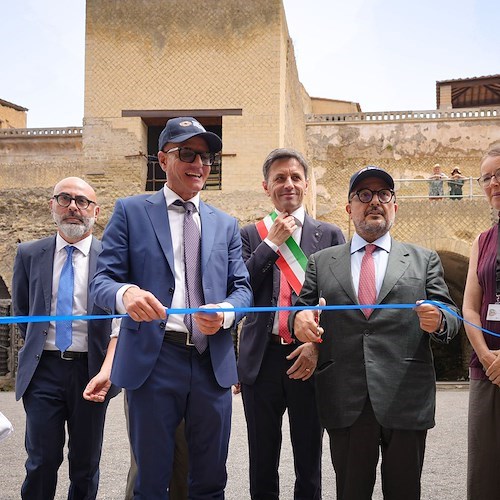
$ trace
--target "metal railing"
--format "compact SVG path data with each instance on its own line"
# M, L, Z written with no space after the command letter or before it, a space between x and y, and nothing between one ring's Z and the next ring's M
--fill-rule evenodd
M476 178L470 177L463 179L464 183L462 187L462 196L454 196L450 194L450 183L455 181L451 178L441 180L429 179L394 179L396 195L398 199L430 199L447 198L457 200L479 198L484 197L484 193L478 183ZM429 193L430 182L441 182L443 195L437 196Z

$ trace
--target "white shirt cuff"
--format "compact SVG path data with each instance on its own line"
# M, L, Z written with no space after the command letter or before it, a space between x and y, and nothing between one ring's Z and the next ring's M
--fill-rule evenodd
M233 324L235 319L235 313L233 312L224 312L223 328L225 329L229 329ZM222 308L234 308L233 304L226 302L225 302L217 304Z
M277 252L279 247L272 242L267 238L265 238L264 241L276 254Z
M133 287L140 288L135 285L131 284L127 284L125 285L124 285L118 290L116 294L115 305L116 312L119 314L126 314L127 312L123 302L123 297L124 293L130 288Z

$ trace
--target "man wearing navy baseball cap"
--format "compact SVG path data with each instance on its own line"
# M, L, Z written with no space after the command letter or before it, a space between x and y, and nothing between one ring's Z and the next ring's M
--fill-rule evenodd
M313 310L304 310L291 315L290 323L297 338L303 342L323 340L318 345L319 355L316 372L316 395L321 423L330 435L331 458L336 474L337 500L371 500L380 451L383 496L388 500L419 500L421 495L420 481L423 463L427 430L435 425L435 376L430 340L446 344L458 333L461 323L449 310L458 311L449 294L440 260L434 251L394 240L388 233L395 222L396 206L393 176L379 167L367 166L352 175L349 185L347 210L356 230L351 242L316 252L309 259L304 283L296 306L326 304L364 307L322 312L318 326ZM449 307L443 311L432 304L422 302L422 298L442 302ZM390 304L415 304L413 308L395 309ZM369 307L383 303L387 308Z
M222 148L222 140L190 116L170 119L160 134L158 160L167 177L165 186L154 195L139 195L117 201L114 212L103 235L103 248L91 288L96 303L114 314L129 314L122 321L111 378L116 385L127 390L129 410L129 434L138 469L133 498L153 500L165 499L172 475L175 430L184 418L189 456L189 498L222 500L227 479L226 464L230 432L232 399L230 387L238 381L231 328L242 317L242 313L224 312L169 313L169 309L229 308L246 308L253 302L248 273L242 258L240 233L237 220L200 200L200 194L217 154Z

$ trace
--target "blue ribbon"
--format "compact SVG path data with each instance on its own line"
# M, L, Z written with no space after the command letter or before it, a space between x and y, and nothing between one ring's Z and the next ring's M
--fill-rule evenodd
M167 315L178 314L191 314L199 312L207 313L212 312L257 313L266 312L311 310L322 311L348 310L369 308L370 309L414 309L419 306L415 304L374 304L368 305L352 304L352 305L298 306L284 306L278 307L274 306L221 308L219 307L211 309L203 308L188 308L166 309ZM128 316L127 314L117 314L113 315L86 315L64 316L12 316L0 317L0 324L27 323L35 323L55 321L98 320L105 319L124 318ZM430 304L449 313L453 316L489 335L500 337L500 334L481 327L473 323L466 320L447 305L441 302L432 300L424 300L418 305L425 304Z

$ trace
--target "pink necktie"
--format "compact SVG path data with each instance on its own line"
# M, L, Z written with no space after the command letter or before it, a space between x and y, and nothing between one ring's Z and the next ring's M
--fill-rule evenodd
M291 288L283 272L280 272L280 283L279 306L287 307L291 305ZM291 335L288 328L288 319L290 311L279 311L279 316L278 331L279 335L283 340L286 344L290 344L292 341Z
M375 268L373 256L373 252L377 249L377 246L373 244L367 244L365 247L365 252L361 264L359 285L358 292L358 297L360 305L369 304L375 304L377 293L375 279ZM367 319L369 318L373 310L373 309L366 308L362 310Z

